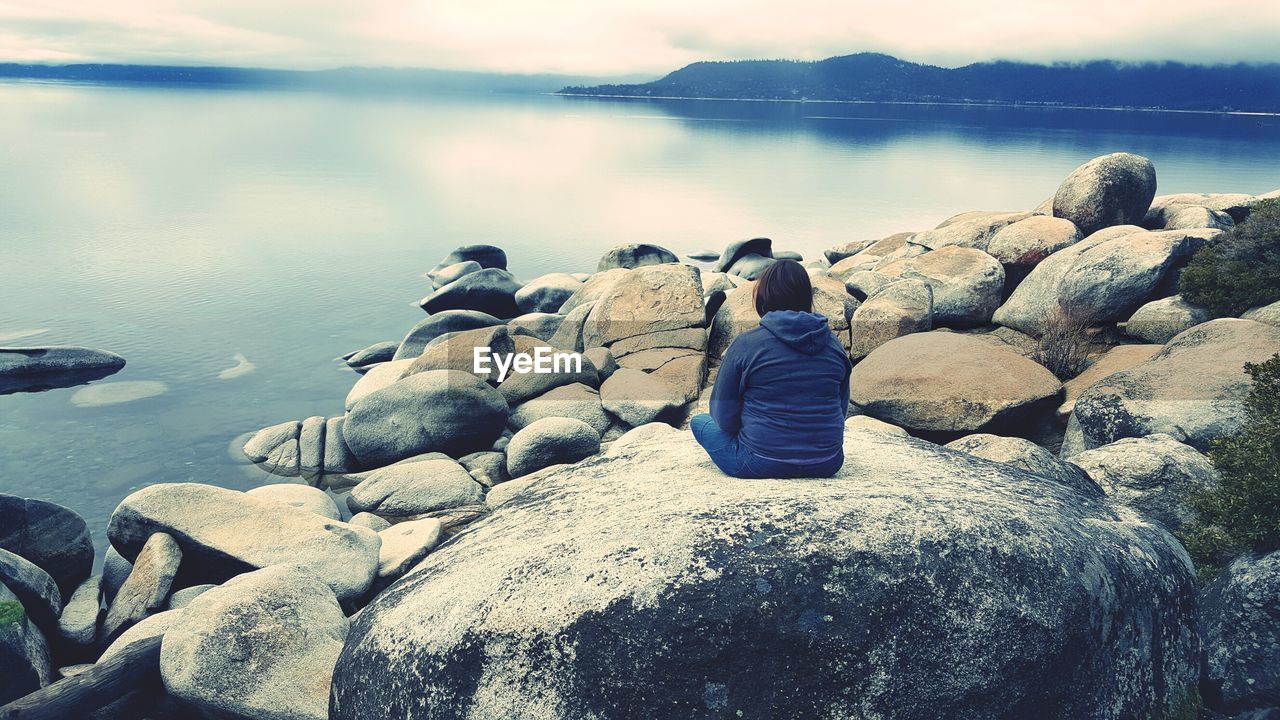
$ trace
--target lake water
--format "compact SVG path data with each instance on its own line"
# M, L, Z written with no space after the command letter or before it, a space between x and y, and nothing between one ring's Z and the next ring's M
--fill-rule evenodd
M0 84L0 345L76 344L115 351L129 360L123 372L94 384L139 383L86 394L82 387L0 397L0 491L53 500L85 514L102 548L109 512L129 491L156 482L197 481L244 489L264 482L265 475L234 460L228 444L239 434L285 420L338 413L356 376L334 358L377 341L397 339L424 314L415 304L430 288L420 275L456 245L488 241L506 248L516 275L593 270L599 256L614 244L652 241L682 254L762 234L809 257L838 242L930 227L960 210L1029 209L1051 194L1064 174L1093 156L1122 149L1148 155L1158 168L1160 192L1209 191L1265 192L1280 186L1280 118L1124 112L871 105L596 100L553 97L358 97L309 93Z

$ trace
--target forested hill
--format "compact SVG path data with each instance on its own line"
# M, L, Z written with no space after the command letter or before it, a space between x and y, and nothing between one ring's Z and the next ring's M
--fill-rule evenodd
M1077 106L1280 112L1280 64L1192 65L1171 62L1138 64L1101 61L1076 64L1039 65L1004 61L979 63L953 69L913 63L882 54L864 53L816 61L760 60L694 63L651 83L565 87L562 94L735 99L1059 104Z

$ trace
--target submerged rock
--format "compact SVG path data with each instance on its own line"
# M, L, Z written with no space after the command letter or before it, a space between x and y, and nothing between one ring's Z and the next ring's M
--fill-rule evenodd
M1056 192L1053 203L1053 216L1072 221L1086 236L1103 228L1115 225L1138 224L1144 219L1155 195L1156 185L1156 174L1154 166L1148 158L1128 153L1115 153L1095 158L1076 169L1065 179Z
M182 611L184 620L165 631L159 667L167 692L206 711L259 720L327 720L328 697L333 668L350 625L332 592L312 577L291 567L272 567L243 575L198 596Z
M156 531L173 535L188 560L181 569L188 583L222 582L243 572L274 565L298 566L334 589L340 599L347 600L361 596L372 581L377 565L378 540L375 533L272 501L209 485L193 483L151 485L128 496L113 513L107 533L112 545L127 559L135 558L146 540Z
M1030 483L1028 474L912 439L855 429L846 433L846 466L833 480L737 480L721 475L688 433L648 426L623 436L605 456L539 473L488 517L428 556L414 572L376 598L357 618L335 670L330 718L352 720L393 712L399 718L670 718L803 717L924 718L962 717L1119 718L1166 716L1193 700L1199 670L1194 577L1184 550L1163 530L1131 513L1051 483Z
M0 379L5 379L48 374L84 372L99 370L114 372L124 367L126 360L122 357L110 352L75 346L28 347L0 347Z
M852 401L871 416L914 431L937 433L967 433L1014 424L1058 396L1062 385L1048 370L1032 361L992 343L958 333L933 331L908 335L883 344L854 367L850 380Z

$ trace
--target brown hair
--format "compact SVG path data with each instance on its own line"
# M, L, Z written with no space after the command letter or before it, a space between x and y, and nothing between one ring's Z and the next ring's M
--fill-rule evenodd
M766 313L775 310L812 311L812 286L807 272L799 263L792 260L779 260L765 269L758 279L753 291L754 306L759 316L763 317Z

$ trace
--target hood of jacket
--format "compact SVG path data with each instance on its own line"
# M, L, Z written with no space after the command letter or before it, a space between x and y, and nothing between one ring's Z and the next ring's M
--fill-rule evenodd
M812 355L817 353L829 344L830 331L828 318L817 313L786 310L775 310L765 314L761 321L760 325L785 344L803 353Z

